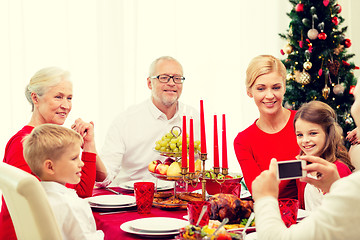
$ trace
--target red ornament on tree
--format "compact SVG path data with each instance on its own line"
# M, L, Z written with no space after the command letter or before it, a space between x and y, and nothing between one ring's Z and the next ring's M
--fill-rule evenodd
M350 86L349 94L353 94L354 92L355 86L353 85Z
M300 3L298 3L295 7L295 11L298 12L302 12L304 9L304 4Z
M351 45L351 40L349 39L345 39L344 44L345 48L349 48Z
M334 7L334 9L338 12L336 13L341 13L342 9L342 7L338 4L337 3Z
M318 34L318 38L321 40L325 40L327 37L326 33L322 32Z
M329 3L329 0L323 0L323 3L325 7L327 7Z
M332 22L336 27L339 23L339 21L337 17L335 15L332 19Z

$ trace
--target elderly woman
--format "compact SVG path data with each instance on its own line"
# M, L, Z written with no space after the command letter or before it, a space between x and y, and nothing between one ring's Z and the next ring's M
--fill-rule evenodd
M254 101L258 108L260 116L255 122L246 129L238 134L234 141L234 147L237 158L242 170L245 182L251 193L252 191L251 184L258 175L263 171L268 169L271 159L275 158L279 161L290 160L294 159L299 153L293 122L296 111L285 109L282 105L283 100L286 89L286 68L280 60L270 55L260 55L251 60L246 73L246 87L248 96L254 99ZM298 198L298 194L297 185L295 180L284 180L280 182L279 191L279 198Z
M6 147L3 162L19 168L27 172L32 173L23 156L23 152L22 139L27 135L37 126L48 123L63 125L72 107L72 84L69 78L68 72L56 67L50 67L39 70L31 79L27 86L25 92L26 97L32 106L32 116L28 124L15 134L8 142ZM83 137L84 143L83 147L82 160L85 164L82 170L82 174L80 184L67 187L74 188L80 197L87 197L92 196L92 191L94 186L96 174L96 165L102 162L96 163L97 156L94 139L94 128L93 123L87 123L78 118L71 127ZM16 239L15 231L8 211L4 199L2 199L2 208L0 214L0 239Z

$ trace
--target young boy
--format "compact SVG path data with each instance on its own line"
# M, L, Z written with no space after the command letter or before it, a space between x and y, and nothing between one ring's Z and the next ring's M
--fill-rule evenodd
M89 205L86 200L79 198L74 190L65 187L65 183L76 184L80 181L81 174L81 170L84 164L79 157L81 146L83 142L82 137L74 131L58 125L52 124L44 124L34 128L30 135L24 138L23 146L24 148L24 157L33 173L39 177L47 195L58 223L64 239L104 239L104 235L102 231L97 231L95 222Z

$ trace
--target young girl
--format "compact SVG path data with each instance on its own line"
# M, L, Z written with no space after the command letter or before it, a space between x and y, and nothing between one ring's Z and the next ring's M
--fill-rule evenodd
M304 104L297 112L294 119L294 124L297 141L300 148L300 155L308 155L320 157L336 165L339 173L340 177L344 177L350 175L354 168L350 161L348 153L343 143L342 136L342 128L338 125L335 111L330 106L325 103L318 101L311 101L311 102ZM305 208L307 210L313 210L320 205L324 193L312 185L307 183L304 190ZM316 172L311 174L314 178L319 177Z

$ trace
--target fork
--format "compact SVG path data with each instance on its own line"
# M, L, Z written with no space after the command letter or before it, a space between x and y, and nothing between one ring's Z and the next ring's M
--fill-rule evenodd
M110 187L105 187L105 190L109 191L118 195L123 195L123 194L119 192L109 188Z
M113 214L124 213L128 212L137 211L137 209L131 209L133 210L128 210L118 211L106 212L102 212L98 214L100 215L104 215Z

